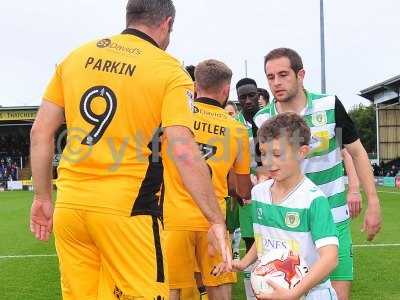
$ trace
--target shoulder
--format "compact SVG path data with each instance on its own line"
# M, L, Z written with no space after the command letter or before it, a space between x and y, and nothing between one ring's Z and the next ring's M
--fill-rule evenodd
M303 182L300 187L296 192L295 196L297 204L298 205L305 208L310 207L314 201L314 200L319 199L326 199L326 197L319 187L314 184L311 180L306 177L305 177ZM301 199L300 203L298 200L300 200Z
M271 118L271 116L272 102L268 104L268 105L257 112L253 119L257 127L260 128L264 122L270 118Z
M333 94L325 94L310 92L307 91L308 98L311 99L315 111L330 110L331 110L335 109L335 105L337 97Z
M254 197L258 197L262 195L265 195L270 189L273 183L273 180L271 179L264 182L260 183L256 185L252 188L252 196Z

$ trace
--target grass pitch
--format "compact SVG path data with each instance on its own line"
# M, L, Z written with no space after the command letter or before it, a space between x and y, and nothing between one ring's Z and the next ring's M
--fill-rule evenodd
M32 192L0 192L0 300L21 300L25 299L36 300L51 300L61 299L57 259L55 255L54 242L53 238L49 243L43 243L36 241L29 231L28 220ZM400 265L400 235L399 231L400 215L400 190L388 188L380 188L379 190L384 220L382 231L372 243L366 242L364 234L360 232L363 217L359 217L352 224L353 242L354 246L355 276L353 287L352 299L359 300L400 300L400 281L399 277ZM241 276L233 291L233 300L239 300L245 299Z

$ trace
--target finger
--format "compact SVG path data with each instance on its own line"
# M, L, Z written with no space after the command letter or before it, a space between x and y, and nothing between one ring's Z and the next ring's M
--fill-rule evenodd
M47 232L46 226L42 226L44 225L40 226L40 239L41 241L45 241L46 232Z
M40 225L36 223L34 223L34 231L36 239L38 239L39 241L40 237Z
M272 287L274 291L277 291L282 289L282 287L275 282L271 280L267 280L267 283Z
M354 217L358 217L359 213L360 215L361 209L361 201L356 201L358 202L354 203Z
M227 257L227 261L225 267L225 271L228 272L232 272L232 254L231 249L228 244L226 248Z
M350 202L348 204L350 216L352 219L354 216L354 209L353 204L354 203Z
M31 233L34 233L34 225L32 220L30 220L30 224L29 225Z

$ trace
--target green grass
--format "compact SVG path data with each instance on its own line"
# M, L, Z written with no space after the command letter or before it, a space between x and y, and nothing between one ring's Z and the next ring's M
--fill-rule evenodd
M24 299L37 300L55 300L61 298L60 294L58 266L56 257L0 258L0 299L20 300ZM400 263L400 247L354 247L355 272L352 299L359 300L376 300L380 299L391 300L400 300L400 281L398 275ZM48 243L43 243L36 241L29 231L28 218L32 196L32 192L1 192L0 197L0 256L21 255L55 254L53 239ZM380 197L382 204L384 222L382 230L376 239L370 244L387 244L400 243L399 225L400 221L400 190L385 188L380 188ZM360 230L363 218L361 217L352 223L353 245L369 244ZM242 277L239 275L239 281L234 288L233 299L238 300L245 299L243 292Z

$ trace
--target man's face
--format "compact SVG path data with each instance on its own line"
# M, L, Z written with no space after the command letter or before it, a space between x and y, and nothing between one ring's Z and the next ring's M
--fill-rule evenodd
M302 88L304 75L304 71L300 70L298 74L296 74L291 67L289 59L285 57L269 60L266 64L266 74L268 83L272 93L274 97L277 101L285 102L289 101L295 97Z
M237 89L238 99L244 111L252 112L257 111L258 111L258 98L257 87L253 84L249 84L241 86Z

